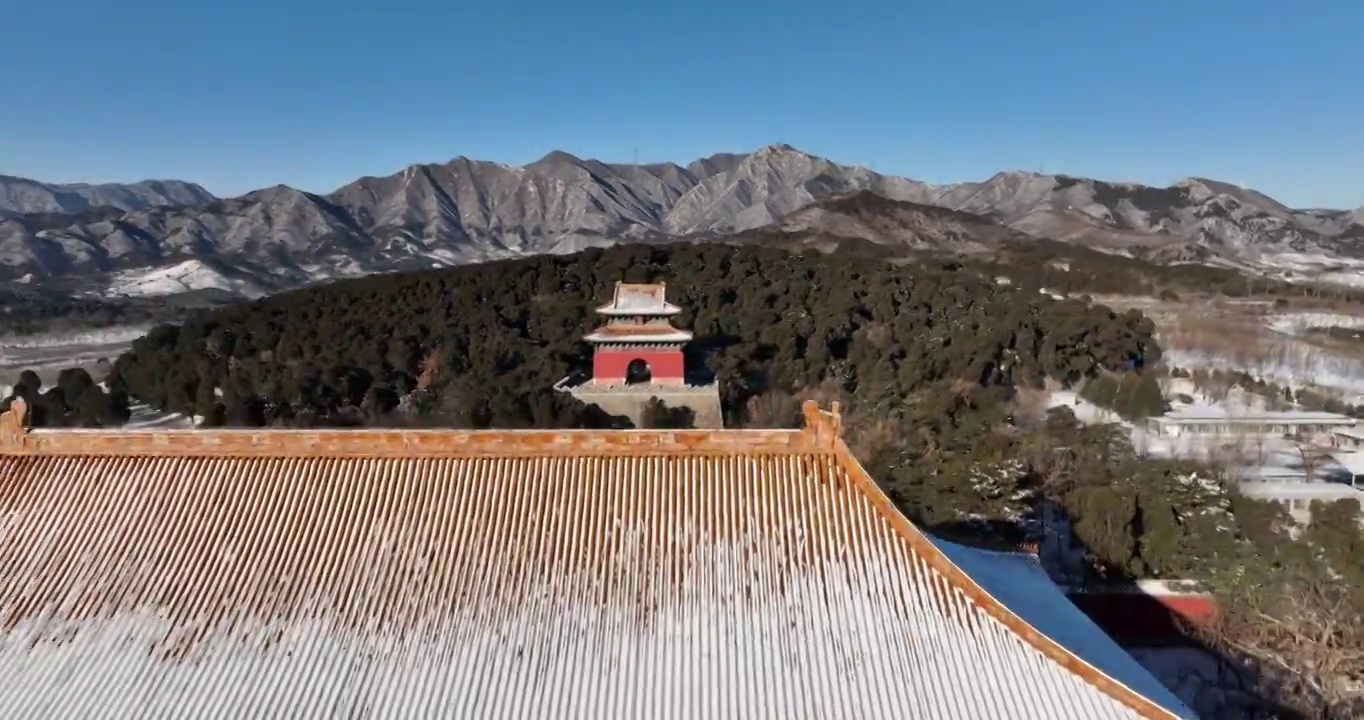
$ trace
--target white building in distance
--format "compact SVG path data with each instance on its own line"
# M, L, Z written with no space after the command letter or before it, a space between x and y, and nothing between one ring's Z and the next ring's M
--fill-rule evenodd
M1336 413L1308 411L1251 411L1231 413L1217 407L1199 407L1176 410L1161 416L1149 418L1147 424L1151 431L1160 437L1239 435L1283 436L1298 435L1314 438L1327 438L1340 429L1356 427L1356 418Z

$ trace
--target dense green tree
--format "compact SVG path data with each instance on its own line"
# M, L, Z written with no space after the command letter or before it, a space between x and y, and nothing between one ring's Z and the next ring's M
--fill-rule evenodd
M1117 375L1103 375L1092 378L1083 384L1080 395L1085 399L1099 406L1113 411L1123 420L1136 421L1165 413L1166 406L1158 379L1154 372L1130 372Z
M669 406L658 398L651 398L643 407L641 413L641 427L647 429L690 429L695 427L695 412L690 408Z
M962 421L975 410L1007 397L1015 383L1035 384L1050 376L1071 380L1159 358L1151 322L1144 316L1007 288L961 266L904 268L867 258L793 255L780 250L711 245L627 246L411 274L378 276L283 294L223 309L182 325L155 328L115 363L112 376L138 398L164 410L203 414L222 399L230 422L271 419L227 398L252 398L316 423L413 422L393 415L408 406L388 400L375 411L375 386L392 388L400 399L411 393L412 379L427 377L428 405L447 392L461 397L451 423L476 427L588 422L585 406L546 394L556 380L587 364L591 349L580 339L596 321L591 309L605 300L615 281L669 280L684 311L678 322L698 335L687 354L694 367L707 367L717 375L726 417L739 418L749 397L771 389L789 392L828 381L855 395L898 399L961 382L980 386L961 406Z

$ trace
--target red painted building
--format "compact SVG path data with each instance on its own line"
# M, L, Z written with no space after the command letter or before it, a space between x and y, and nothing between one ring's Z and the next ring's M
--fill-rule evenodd
M690 332L672 327L671 318L681 312L681 308L666 301L665 283L639 284L616 282L611 304L598 308L597 312L606 317L606 324L587 336L586 340L594 345L592 386L652 385L657 386L682 386L686 384L683 346L693 338Z
M1068 593L1069 600L1119 644L1134 646L1180 645L1188 642L1187 624L1203 624L1213 620L1217 611L1216 603L1210 594L1180 589L1176 584L1157 581L1140 581L1129 585L1093 589Z

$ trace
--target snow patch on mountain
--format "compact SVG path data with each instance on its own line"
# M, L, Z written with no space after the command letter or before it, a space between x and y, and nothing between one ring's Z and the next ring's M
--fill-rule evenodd
M234 279L198 260L188 260L174 265L151 270L126 273L116 276L109 288L109 294L142 297L163 296L198 290L216 289L247 296L258 296L262 294L261 290L248 281Z
M1305 283L1321 283L1354 287L1364 287L1364 260L1343 256L1331 255L1321 252L1281 252L1262 255L1258 263L1252 263L1253 269L1271 277L1290 282Z
M932 185L821 159L786 145L772 145L747 154L722 154L688 164L613 165L557 152L522 168L461 158L439 165L414 165L393 176L361 178L324 197L279 185L220 201L140 204L125 213L101 206L66 218L8 214L0 220L0 279L45 278L97 279L102 290L110 260L124 271L112 290L128 295L162 297L190 290L232 291L249 283L269 291L329 280L546 253L566 253L621 242L708 238L771 224L815 203L865 191L893 200L982 215L1004 229L1074 243L1102 251L1149 253L1154 262L1222 263L1288 280L1363 285L1364 231L1354 210L1294 210L1254 190L1196 177L1165 188L1038 173L1002 172L983 182ZM1299 253L1297 271L1262 257L1275 253ZM73 197L65 207L80 209L95 201ZM67 195L89 187L62 186ZM200 197L186 189L186 201Z

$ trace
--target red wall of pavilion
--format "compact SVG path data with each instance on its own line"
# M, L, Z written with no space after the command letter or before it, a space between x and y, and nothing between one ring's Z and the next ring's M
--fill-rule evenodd
M1067 596L1077 607L1118 643L1139 646L1177 645L1187 643L1187 631L1181 628L1181 621L1199 624L1210 622L1217 612L1216 604L1210 595L1192 593L1167 595L1136 592L1099 593L1072 593Z
M643 360L650 366L652 384L673 385L680 385L685 383L684 366L684 355L680 349L643 350L623 350L600 348L594 352L593 363L593 382L599 384L625 384L628 367L634 360Z

